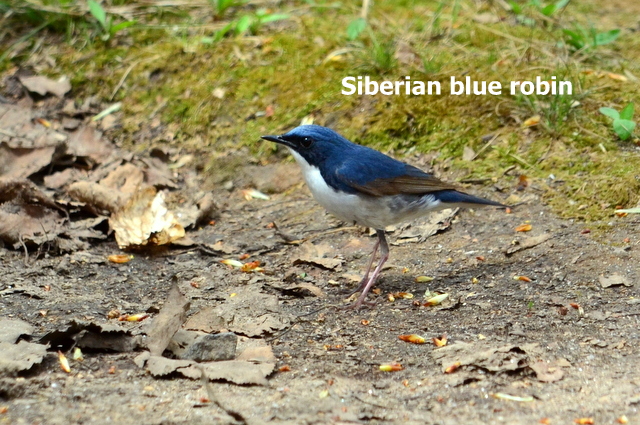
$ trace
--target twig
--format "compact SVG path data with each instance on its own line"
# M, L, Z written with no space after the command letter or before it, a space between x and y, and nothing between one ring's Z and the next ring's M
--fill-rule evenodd
M500 31L479 23L476 23L475 26L482 29L486 31L507 39L524 44L528 45L530 47L535 49L544 54L548 54L548 52L538 46L534 45L534 40L530 40L528 41L524 39L516 37L507 33Z
M367 19L367 17L369 9L370 4L370 0L363 0L363 2L361 12L361 18L365 20Z
M358 400L366 404L377 407L385 409L393 409L393 407L391 406L387 406L379 404L362 399L359 395L358 396L357 394L353 396Z
M22 238L22 235L19 235L19 241L24 249L25 257L24 264L26 268L28 265L29 256L27 247Z
M134 61L128 68L123 75L114 89L109 99L112 102L114 98L117 93L123 84L129 74L136 65L140 63L140 61Z
M472 161L478 158L499 136L499 133L497 133L476 153L472 159Z

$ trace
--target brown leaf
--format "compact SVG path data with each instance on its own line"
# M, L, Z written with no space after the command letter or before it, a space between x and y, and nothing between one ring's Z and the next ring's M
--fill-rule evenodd
M324 292L317 286L307 282L300 282L300 283L281 289L283 294L297 296L301 297L308 296L313 296L321 298L324 298L325 296Z
M23 335L30 335L34 332L35 328L28 323L22 320L18 319L14 319L0 318L0 342L7 342L13 344Z
M549 233L545 233L537 236L531 237L525 239L517 245L511 246L505 250L505 255L509 256L519 251L531 248L536 246L552 238L554 236Z
M139 345L137 336L132 335L130 331L118 325L107 323L99 323L73 320L66 329L52 331L41 338L38 342L44 344L48 344L53 347L68 344L73 340L78 347L96 350L106 350L120 352L129 352L135 350Z
M14 149L2 142L0 145L0 175L6 178L16 178L14 179L26 178L38 172L51 163L56 148L55 146L32 149L24 149L20 148Z
M157 192L153 187L140 190L131 197L124 206L113 214L109 220L110 227L115 231L116 241L121 249L151 245L165 245L185 236L184 228L180 225L172 212L167 209L162 192Z
M535 115L527 119L523 122L523 126L525 127L529 127L534 126L539 124L541 119L540 115Z
M132 194L138 191L145 181L145 176L143 171L134 164L127 162L110 171L106 177L99 181L100 184L106 187L116 190L125 194Z
M101 212L106 212L111 213L115 212L124 205L128 197L126 194L109 188L107 186L96 183L84 181L78 181L70 185L67 192L70 197L91 207L96 213Z
M543 382L554 382L562 379L564 375L563 371L559 366L554 363L550 363L543 361L538 361L530 364L529 366L536 374L537 379Z
M310 242L306 242L301 245L300 250L301 252L298 257L293 262L294 265L303 264L308 264L328 269L339 269L344 261L345 260L337 258L327 258L327 257L336 255L335 250L328 244L314 244Z
M26 341L21 341L17 344L6 342L0 342L0 375L13 375L17 372L29 370L34 365L41 362L47 353L47 346L40 344L30 343Z
M104 162L113 150L113 145L103 138L101 133L91 126L83 126L70 134L67 143L67 153L74 156L87 158L96 164Z
M0 178L0 240L21 248L23 243L32 243L38 245L55 240L58 235L63 232L64 218L59 214L58 209L54 202L50 199L31 182L27 180L19 180Z
M209 333L216 332L226 328L227 322L225 318L220 315L220 311L215 307L210 306L202 309L188 319L184 326L185 329L190 330L196 330Z
M432 357L441 363L443 370L450 365L459 362L463 366L472 365L493 372L509 372L523 369L529 365L529 359L532 354L537 354L539 350L535 344L492 346L485 343L465 343L459 342L438 349L431 352Z
M153 376L159 377L163 377L174 373L178 373L188 378L195 379L200 379L203 373L208 380L213 381L221 380L240 385L268 385L266 377L275 369L275 363L254 363L235 360L204 363L196 364L196 361L186 360L179 360L169 359L158 356L151 356L146 362L147 368Z
M256 337L265 334L271 334L276 330L282 329L288 325L290 319L281 311L277 297L245 289L238 289L235 296L227 298L221 305L206 308L190 317L185 325L185 329L191 329L209 332L218 332L224 329L250 337Z
M516 227L515 230L517 232L527 232L532 230L532 225L530 224L524 224Z
M271 346L259 340L260 342L258 346L252 346L248 347L238 356L236 360L250 361L256 363L275 363L276 359Z
M633 283L625 276L616 272L606 277L603 275L599 276L599 281L602 287L605 288L622 285L629 287L633 286Z
M148 347L152 356L160 356L167 347L173 336L183 324L186 318L186 314L190 305L189 301L183 296L178 287L177 283L174 283L160 312L153 320L147 332L148 338Z
M471 161L475 158L476 154L474 150L474 149L467 145L465 145L463 150L463 154L462 157L463 161Z
M423 242L429 237L449 228L451 220L458 212L459 208L453 209L446 209L430 214L422 220L412 224L403 230L398 234L396 243L398 245L411 242Z
M67 77L62 77L56 81L43 76L31 76L29 77L18 77L20 81L26 89L39 95L44 96L50 93L58 97L62 98L67 92L71 90L71 85Z

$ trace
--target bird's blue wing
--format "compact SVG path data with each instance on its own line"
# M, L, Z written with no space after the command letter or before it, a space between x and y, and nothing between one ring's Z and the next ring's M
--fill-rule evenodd
M363 193L375 197L402 194L420 195L443 190L456 190L455 186L440 180L432 175L412 166L396 160L377 151L362 147L355 155L349 155L347 159L343 159L338 166L326 167L334 172L323 176L341 190L350 193Z

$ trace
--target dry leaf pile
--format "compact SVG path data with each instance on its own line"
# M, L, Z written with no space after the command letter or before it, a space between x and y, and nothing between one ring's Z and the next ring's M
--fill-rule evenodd
M99 127L104 128L104 119L114 125L113 115L107 115L99 125L90 118L99 110L91 99L79 106L72 100L63 101L48 97L38 103L41 109L33 108L34 99L26 98L15 104L0 103L0 241L15 249L33 249L45 246L47 250L68 252L86 248L91 239L105 239L112 230L121 249L169 244L185 236L185 229L207 219L215 208L211 195L200 191L195 184L181 185L181 176L169 167L167 155L140 156L122 151L104 136ZM42 76L17 78L26 90L34 96L64 96L71 88L67 80L53 81ZM167 198L177 206L168 205ZM187 186L179 192L177 188Z

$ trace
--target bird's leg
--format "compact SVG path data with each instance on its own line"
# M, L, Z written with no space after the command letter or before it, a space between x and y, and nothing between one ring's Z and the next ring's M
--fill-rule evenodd
M354 293L359 292L364 289L368 281L369 274L377 252L380 244L380 240L378 237L374 245L372 254L370 259L365 273L357 288L348 295L350 296L354 294Z
M362 306L365 302L365 298L369 291L376 282L377 278L381 271L384 264L387 260L389 256L389 248L385 237L384 230L376 230L378 236L380 249L381 249L381 257L378 264L373 273L371 277L368 281L363 289L361 294L353 306L354 309L357 309Z

